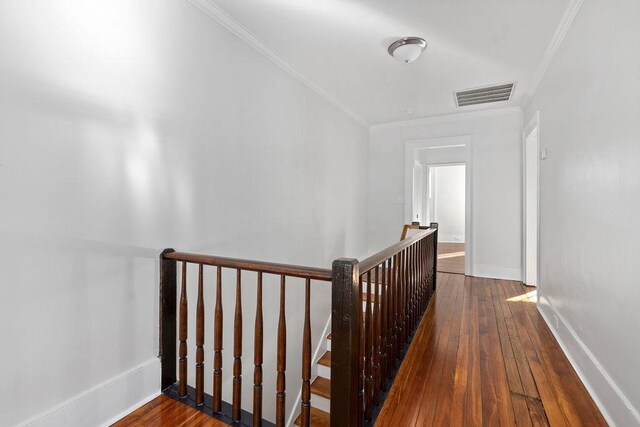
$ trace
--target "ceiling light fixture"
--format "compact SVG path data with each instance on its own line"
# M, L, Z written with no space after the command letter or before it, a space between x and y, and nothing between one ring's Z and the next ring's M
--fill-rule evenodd
M406 37L393 42L388 49L388 53L397 60L403 63L408 63L417 59L427 46L427 42L423 39L419 37Z

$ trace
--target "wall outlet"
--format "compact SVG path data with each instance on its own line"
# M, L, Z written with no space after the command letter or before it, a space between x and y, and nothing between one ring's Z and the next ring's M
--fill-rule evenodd
M547 151L546 149L542 149L540 152L540 159L543 160L547 159Z

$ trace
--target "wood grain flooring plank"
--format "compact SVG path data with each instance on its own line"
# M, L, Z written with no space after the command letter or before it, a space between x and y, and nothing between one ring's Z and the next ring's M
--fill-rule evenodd
M463 282L463 294L462 311L457 353L453 384L453 392L451 404L451 410L449 422L449 426L459 426L464 425L466 406L469 357L470 325L470 318L469 314L471 305L471 296L470 281L465 278Z
M445 325L443 337L438 349L436 359L433 365L432 378L425 386L422 393L422 400L430 403L421 407L414 425L446 425L451 409L451 401L453 393L460 327L462 315L464 292L464 277L460 275L454 275L453 280L450 285L454 287L454 293L451 297L452 305L449 310L451 314L449 325Z
M504 287L509 285L501 280L497 280L495 290L500 300L513 352L514 358L518 371L522 386L522 394L528 397L539 399L539 393L525 355L523 347L509 304L507 294Z
M488 330L491 348L491 356L493 379L495 383L496 399L496 403L500 425L512 425L515 423L513 409L512 405L505 360L505 355L502 350L499 334L497 314L493 303L493 294L491 288L495 286L495 281L492 279L483 279L485 304L489 321Z
M400 388L399 394L402 396L414 396L422 393L422 391L432 375L433 363L441 337L450 323L450 316L452 305L452 295L455 289L453 285L453 278L450 276L446 278L445 284L446 288L441 296L439 300L439 310L433 318L432 329L425 334L426 340L417 340L412 343L406 359L408 364L417 359L421 361L419 364L414 363L412 367L403 373L412 380L408 386ZM403 405L399 405L396 409L396 421L409 425L413 425L415 419L420 409L420 405L409 405L407 399L402 399ZM427 321L425 328L429 323Z

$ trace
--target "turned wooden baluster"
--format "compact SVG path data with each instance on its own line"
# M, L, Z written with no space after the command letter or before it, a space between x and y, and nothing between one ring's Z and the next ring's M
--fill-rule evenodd
M305 308L303 332L302 365L302 384L301 407L301 423L302 427L310 427L310 400L311 356L311 338L310 315L310 279L306 279L305 284Z
M427 245L428 239L423 239L423 249L422 270L423 292L424 296L423 297L423 305L422 309L423 313L426 309L430 297L427 286L428 282L427 274L428 272L427 266L428 252L428 247Z
M204 402L204 323L204 310L203 287L203 265L199 263L198 286L198 291L196 311L196 392L196 405L202 405Z
M241 292L241 270L237 268L236 293L236 300L234 320L234 353L233 376L232 416L232 420L236 422L240 421L241 415L241 402L242 372L242 365L241 361L242 355L242 315Z
M263 358L263 322L262 299L262 272L258 272L257 281L257 301L255 323L254 354L254 380L253 403L253 426L262 426L262 390L263 372L262 368Z
M286 329L285 306L285 276L281 274L280 291L280 305L278 329L277 344L277 373L276 396L276 426L281 427L285 425L285 404L286 394L285 390L286 384L286 378L285 374L286 366Z
M424 243L426 239L422 239L419 244L418 263L418 272L419 294L419 305L418 303L419 311L419 316L421 319L423 313L424 293L424 267L423 263L424 257Z
M366 328L364 327L364 323L362 306L363 302L364 280L364 275L359 275L358 290L359 300L357 314L358 319L357 324L359 340L358 359L359 364L358 377L358 426L362 426L364 423L364 411L363 411L365 404L365 376L364 372L365 368L365 336Z
M222 280L221 267L217 267L216 298L214 313L214 358L213 381L213 412L221 412L222 382L222 348L223 320L222 297Z
M415 246L414 251L414 293L414 326L419 322L420 314L420 253L420 249L421 245L419 241Z
M405 283L404 281L405 289L405 313L404 311L405 319L405 329L403 345L404 344L408 343L411 326L410 321L410 281L409 260L410 258L408 249L405 249L405 256L404 261L405 267L404 271Z
M187 323L188 313L186 277L187 275L186 262L182 262L182 273L181 290L179 314L179 397L186 397L187 393Z
M408 291L408 313L407 317L408 321L408 336L410 336L413 329L414 321L414 312L413 305L415 293L414 292L414 267L413 263L414 259L414 246L412 245L407 248L408 252L408 261L407 259L408 267L407 271Z
M412 328L412 299L413 295L412 288L412 246L409 246L406 250L406 284L407 288L406 301L406 311L407 337L407 341L409 341Z
M375 297L372 293L371 284L371 273L369 270L366 274L367 280L365 311L364 338L364 345L365 350L364 354L365 396L365 420L370 420L372 416L372 396L373 392L372 367L372 325L371 300Z
M376 266L374 271L375 299L373 305L373 357L372 361L373 365L373 384L374 388L373 401L374 404L379 405L380 401L381 372L380 367L381 330L380 319L380 304L381 300L380 289L380 271L379 266Z
M387 281L389 260L383 261L381 272L381 349L380 347L381 354L380 356L381 360L381 388L384 392L387 389L386 384L387 382L389 369L387 356L389 351L388 344L389 327L388 322L388 310L390 293L388 292Z
M425 258L424 245L426 239L424 239L420 242L419 263L419 272L420 294L420 319L422 316L424 305L425 296L424 289L424 256Z
M398 309L398 289L399 257L397 253L393 258L393 269L391 277L392 291L392 306L390 311L392 319L391 331L392 341L392 356L390 361L392 369L395 368L396 362L398 355L399 334Z
M397 359L399 358L402 350L403 340L402 342L403 330L403 315L402 311L403 307L403 289L402 285L403 281L403 266L402 262L403 258L401 251L398 255L398 264L397 285L398 299L397 303L398 307L397 317L398 327L398 346L396 358Z

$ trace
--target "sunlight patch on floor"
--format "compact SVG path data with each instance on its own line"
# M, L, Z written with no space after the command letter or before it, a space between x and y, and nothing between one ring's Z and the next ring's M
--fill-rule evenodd
M507 299L507 301L512 302L528 302L535 303L537 300L537 290L533 290L524 294L513 297Z
M460 257L465 255L465 252L463 251L459 252L456 252L441 254L438 255L438 259L442 259L451 258Z

